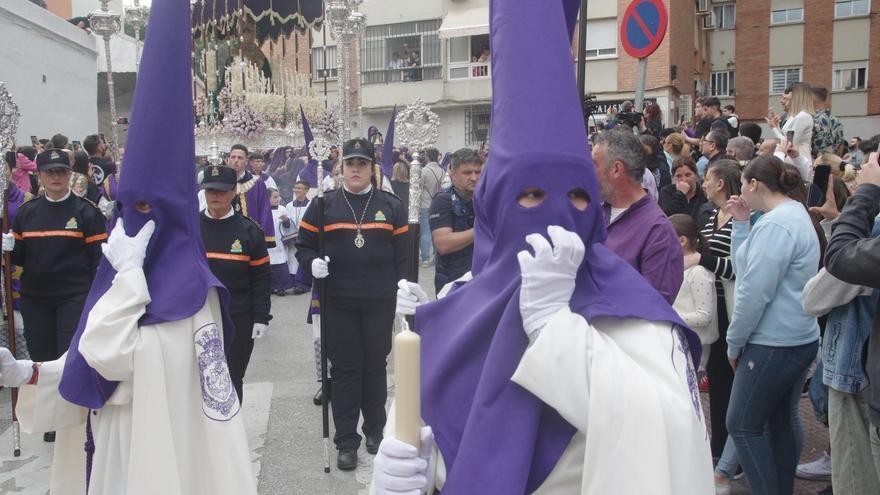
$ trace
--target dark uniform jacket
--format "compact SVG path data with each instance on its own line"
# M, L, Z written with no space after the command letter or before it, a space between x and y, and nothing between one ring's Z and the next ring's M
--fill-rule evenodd
M454 188L450 186L436 195L433 199L429 213L429 223L432 231L441 228L452 228L452 232L463 232L474 228L474 212L471 200L462 197ZM473 242L471 244L457 251L445 254L438 254L435 279L439 279L437 283L440 287L459 278L470 270L473 256Z
M67 297L88 292L102 255L100 244L107 239L105 219L94 203L71 193L67 198L59 202L52 202L42 196L22 204L17 213L12 230L16 241L12 256L12 263L22 267L21 294L26 297Z
M327 295L356 298L390 298L395 296L398 281L406 276L408 228L407 218L400 200L395 195L375 188L367 206L370 193L358 195L346 192L342 188L326 193L324 201L325 245L326 251L325 255L330 257L329 272L325 285ZM318 240L317 201L313 200L307 209L300 224L296 255L298 262L311 274L311 262L317 257ZM355 244L357 225L366 206L361 229L364 240L364 247L358 248ZM347 197L357 217L356 219L342 194Z
M200 226L202 238L205 245L209 265L212 272L226 287L231 293L230 314L252 313L254 322L268 324L270 318L270 292L271 276L268 253L264 233L254 221L237 213L225 219L214 219L207 216L207 210L200 215Z

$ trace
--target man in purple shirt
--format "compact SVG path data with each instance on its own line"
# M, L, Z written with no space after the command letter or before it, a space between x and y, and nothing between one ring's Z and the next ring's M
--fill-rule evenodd
M646 169L644 151L639 140L632 132L613 130L600 133L592 150L592 157L597 170L607 229L607 238L604 244L636 269L670 304L674 302L683 280L683 252L674 229L663 212L642 187L641 182Z

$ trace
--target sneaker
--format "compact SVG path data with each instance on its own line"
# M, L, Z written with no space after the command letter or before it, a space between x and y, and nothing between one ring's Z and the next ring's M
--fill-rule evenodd
M808 463L798 465L796 475L798 478L810 480L816 480L831 481L831 457L827 452L823 452L823 454L820 458Z
M733 480L739 480L744 478L745 474L743 469L741 465L738 465L735 473L733 476Z
M715 488L715 495L731 495L731 482L727 477L716 472L714 476Z
M427 268L433 265L431 261L422 261L420 266L423 268Z
M700 392L709 393L709 382L708 375L704 372L700 372L701 374L698 384Z

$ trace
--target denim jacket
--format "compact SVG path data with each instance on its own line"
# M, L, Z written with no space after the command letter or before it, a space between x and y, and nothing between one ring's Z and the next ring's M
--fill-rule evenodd
M863 367L864 346L871 333L877 307L880 291L875 290L869 295L864 295L854 298L851 302L837 307L829 312L822 346L823 384L842 392L855 394L860 393L863 387L867 385ZM880 223L874 225L872 237L880 236Z
M875 290L872 295L856 297L852 302L836 308L829 313L822 347L823 377L824 384L839 391L853 394L860 393L862 388L866 383L863 368L863 351L864 345L871 333L878 300L878 291Z

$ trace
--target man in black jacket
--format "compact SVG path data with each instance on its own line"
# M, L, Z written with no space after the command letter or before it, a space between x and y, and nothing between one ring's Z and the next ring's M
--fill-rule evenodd
M832 227L832 233L826 252L826 268L831 274L845 282L880 289L880 238L870 238L875 219L880 211L880 164L878 164L878 152L870 153L868 162L862 166L859 176L860 185L857 191L850 199ZM880 310L875 317L873 329L867 344L869 348L865 370L870 386L863 392L869 407L871 445L876 471L880 477Z
M233 168L222 166L209 166L205 171L201 187L205 192L207 207L201 214L201 233L211 271L227 288L231 295L230 313L235 327L235 337L227 349L227 360L231 379L241 402L243 396L243 380L254 346L254 339L262 338L267 334L271 308L270 295L271 276L268 253L264 233L255 222L235 211L232 206L237 178Z
M343 187L327 193L324 202L324 231L327 257L320 259L317 252L319 225L317 221L317 200L310 204L300 224L296 256L300 264L316 278L325 278L325 307L320 309L327 326L327 349L332 368L332 408L336 432L334 439L338 451L337 466L343 470L353 470L357 464L357 450L361 442L357 427L360 411L364 415L363 431L368 452L376 454L386 420L386 358L391 349L391 336L394 318L397 281L405 277L406 271L408 223L401 201L395 196L374 187L371 180L374 161L373 147L365 138L347 141L343 148Z

